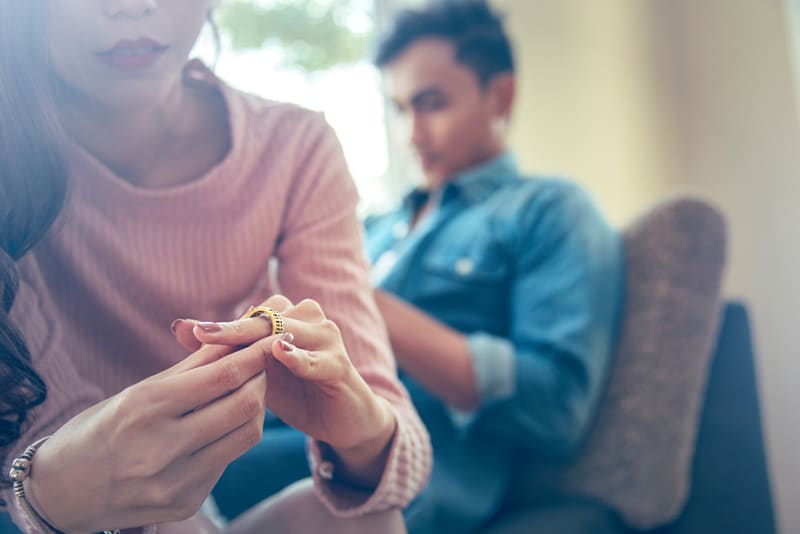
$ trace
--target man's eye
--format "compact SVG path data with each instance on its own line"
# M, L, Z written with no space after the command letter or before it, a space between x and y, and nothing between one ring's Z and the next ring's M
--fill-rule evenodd
M417 106L420 111L436 111L441 109L445 107L446 102L441 98L427 98L419 101Z

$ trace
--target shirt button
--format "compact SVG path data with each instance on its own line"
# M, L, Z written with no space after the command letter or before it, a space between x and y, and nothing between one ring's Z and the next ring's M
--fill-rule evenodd
M320 477L324 480L332 480L334 476L334 466L332 462L328 461L322 461L318 466L317 471Z
M474 270L474 265L472 261L468 258L462 258L456 261L455 270L459 275L464 276L469 275Z
M395 239L400 239L406 237L409 231L409 223L402 221L398 221L392 228L392 234Z

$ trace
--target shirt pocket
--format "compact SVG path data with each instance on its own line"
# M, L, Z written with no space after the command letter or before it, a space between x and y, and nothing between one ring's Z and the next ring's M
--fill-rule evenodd
M444 278L456 283L493 285L501 282L507 278L510 270L507 259L498 244L488 239L477 239L467 243L456 243L446 244L441 247L432 247L425 256L422 262L423 268L426 272L440 278Z

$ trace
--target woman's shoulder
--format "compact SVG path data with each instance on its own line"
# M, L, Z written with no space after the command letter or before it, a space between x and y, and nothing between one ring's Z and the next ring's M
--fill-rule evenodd
M303 139L309 136L314 137L331 129L323 113L306 108L297 104L269 99L237 88L219 77L199 60L191 60L185 68L185 77L189 82L212 88L221 93L227 106L230 124L233 131L234 141L245 142L285 141L298 137Z
M231 105L237 104L242 118L256 123L255 125L273 122L289 123L297 125L307 122L315 122L324 121L322 113L305 108L297 104L269 99L261 96L228 86L226 86L227 96Z
M330 131L330 127L323 113L306 108L297 104L273 100L231 87L225 86L226 97L232 126L241 130L244 136L252 140L274 140L285 141L317 137Z

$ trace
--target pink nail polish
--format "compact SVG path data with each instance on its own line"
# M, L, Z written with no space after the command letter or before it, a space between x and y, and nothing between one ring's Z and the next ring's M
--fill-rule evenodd
M202 322L197 325L200 329L207 333L217 333L222 331L222 327L218 324L209 322Z
M183 319L176 319L171 323L170 328L170 329L174 336L176 333L177 326L185 320Z
M281 340L280 345L283 351L287 353L291 353L295 350L295 346L285 341Z
M288 332L284 333L281 339L286 342L290 344L294 343L294 336L291 332Z

